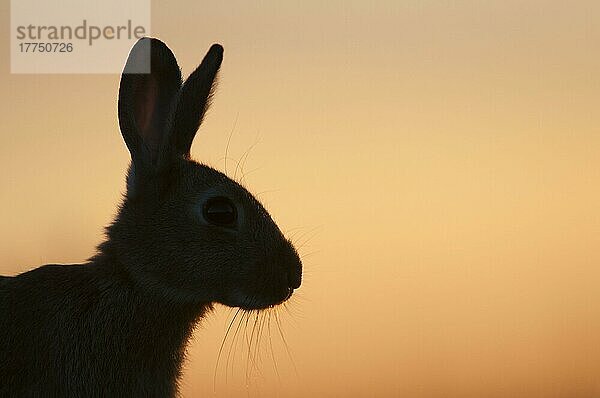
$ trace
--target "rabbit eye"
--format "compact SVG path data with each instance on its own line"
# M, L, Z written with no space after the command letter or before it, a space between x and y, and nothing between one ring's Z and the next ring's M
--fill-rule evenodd
M216 197L208 200L205 204L203 210L203 215L206 221L214 225L228 227L233 227L237 219L237 213L235 205L228 198L222 197Z

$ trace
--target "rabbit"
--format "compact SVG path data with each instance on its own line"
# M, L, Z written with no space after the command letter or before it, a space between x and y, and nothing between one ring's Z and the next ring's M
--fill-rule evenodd
M126 191L114 221L106 229L106 239L86 263L69 265L50 264L13 276L0 276L0 397L176 397L187 345L195 325L218 303L247 310L265 309L285 302L302 283L302 263L295 247L283 234L260 202L243 187L223 173L190 159L190 147L213 96L216 79L223 57L223 48L218 43L212 46L197 69L183 82L175 56L163 42L154 38L141 38L131 49L121 77L118 98L118 117L120 129L131 158L126 180ZM150 56L151 73L129 73L137 70Z

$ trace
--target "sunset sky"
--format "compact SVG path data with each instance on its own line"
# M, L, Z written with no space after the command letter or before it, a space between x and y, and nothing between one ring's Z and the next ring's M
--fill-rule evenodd
M232 177L238 160L248 157L237 176L260 198L283 230L298 243L305 267L304 284L278 316L285 342L273 314L260 317L261 339L252 334L254 316L229 333L217 367L218 350L235 311L219 305L199 326L189 349L181 391L183 396L474 398L478 397L581 398L600 397L600 115L600 2L596 1L298 1L191 1L153 2L151 33L172 47L185 76L196 67L212 43L219 42L226 48L218 92L192 149L193 158L223 170L229 135L227 170ZM10 75L9 48L9 1L2 0L0 107L2 111L0 141L0 274L13 275L47 263L77 263L91 257L121 199L129 156L118 129L116 106L119 75Z

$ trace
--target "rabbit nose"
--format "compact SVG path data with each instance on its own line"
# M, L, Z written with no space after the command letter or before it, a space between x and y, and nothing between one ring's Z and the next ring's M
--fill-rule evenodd
M292 289L297 289L301 286L302 274L302 266L300 261L299 259L297 265L292 266L288 271L287 275L288 279L288 286Z
M287 278L287 286L291 289L297 289L301 286L302 274L302 263L300 258L297 252L291 243L292 242L287 241L285 246L282 248L283 250L280 254L280 259L284 265Z
M301 272L293 272L293 271L288 274L288 284L291 289L298 289L301 285Z
M293 289L298 289L302 283L302 262L296 250L292 248L291 252L289 252L290 258L289 266L287 274L288 278L288 286Z

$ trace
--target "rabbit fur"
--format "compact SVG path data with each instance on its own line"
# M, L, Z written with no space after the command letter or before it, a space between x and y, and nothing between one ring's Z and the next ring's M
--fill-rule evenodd
M301 282L302 265L295 248L284 236L263 206L243 187L220 172L190 159L190 147L212 98L224 48L217 44L212 46L197 69L183 82L175 56L162 41L143 37L131 50L121 78L118 100L118 116L121 133L131 156L126 192L115 219L107 228L105 241L98 246L97 254L83 264L45 265L13 277L0 276L0 397L169 397L177 395L186 345L194 327L215 302L249 310L269 308L288 299ZM142 63L150 61L151 73L135 73Z

